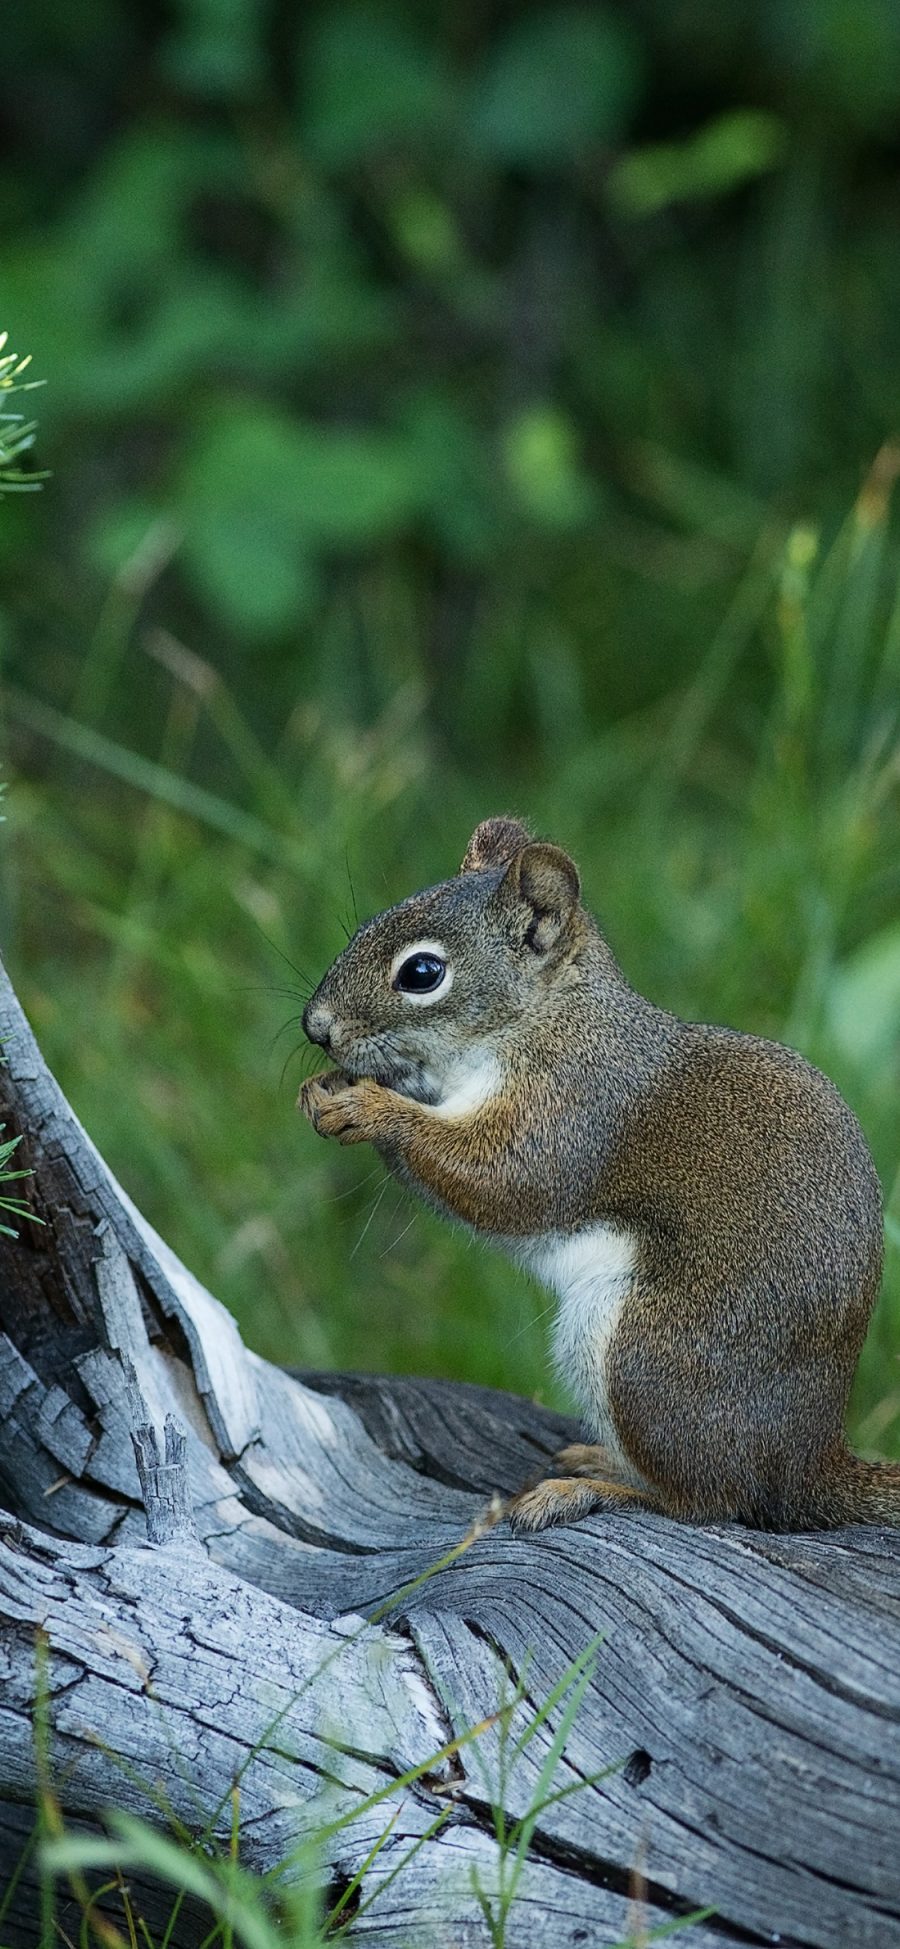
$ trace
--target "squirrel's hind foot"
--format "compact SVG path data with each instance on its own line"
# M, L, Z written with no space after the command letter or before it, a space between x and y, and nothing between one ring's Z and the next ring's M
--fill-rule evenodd
M626 1478L612 1453L602 1445L578 1442L568 1445L554 1454L552 1458L552 1468L567 1476L584 1476L609 1482L616 1485L626 1485Z
M618 1509L626 1503L642 1503L641 1492L627 1485L594 1476L547 1478L511 1498L505 1512L514 1531L520 1533L531 1533L550 1526L576 1521L595 1509Z

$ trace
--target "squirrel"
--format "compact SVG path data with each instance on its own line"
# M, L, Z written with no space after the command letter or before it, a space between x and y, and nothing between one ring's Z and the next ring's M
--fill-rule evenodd
M759 1529L799 1531L857 1522L900 1524L900 1464L864 1461L848 1449L843 1426L848 1393L882 1273L883 1233L879 1181L861 1128L834 1085L797 1053L774 1042L730 1029L685 1022L635 992L582 901L578 868L560 847L535 839L518 819L496 816L477 826L457 875L364 922L315 990L302 1017L305 1032L338 1066L305 1082L298 1106L321 1136L373 1144L393 1174L435 1206L506 1251L556 1295L555 1362L579 1401L591 1440L562 1450L549 1477L523 1489L505 1507L514 1527L525 1531L627 1503L698 1524L734 1520Z

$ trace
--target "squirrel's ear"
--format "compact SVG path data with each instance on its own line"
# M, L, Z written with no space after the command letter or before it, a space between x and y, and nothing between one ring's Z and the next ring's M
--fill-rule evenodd
M530 842L512 858L498 894L507 907L512 905L521 919L523 943L538 954L543 954L556 944L568 927L580 898L580 879L574 862L562 849L549 843Z
M531 836L523 824L513 817L497 816L481 822L472 835L459 870L462 873L500 866L511 860L517 852L529 844Z

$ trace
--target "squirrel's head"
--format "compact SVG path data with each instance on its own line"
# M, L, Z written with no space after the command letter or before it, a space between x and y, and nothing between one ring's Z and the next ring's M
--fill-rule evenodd
M458 874L375 916L361 926L321 981L304 1012L303 1029L348 1076L367 1075L423 1102L445 1104L449 1098L471 1106L493 1087L500 1051L521 1022L543 1012L553 991L568 978L586 932L577 868L561 848L533 839L519 820L500 816L481 823L471 838Z

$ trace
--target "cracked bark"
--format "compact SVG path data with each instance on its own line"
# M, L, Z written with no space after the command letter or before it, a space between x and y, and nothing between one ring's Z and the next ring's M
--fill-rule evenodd
M48 1642L53 1771L67 1824L88 1831L112 1804L158 1819L149 1787L193 1830L228 1836L231 1781L239 1778L243 1860L262 1871L293 1854L323 1821L349 1816L324 1849L323 1875L344 1887L392 1816L391 1838L366 1875L354 1936L373 1943L488 1942L471 1876L490 1891L499 1874L492 1801L514 1822L532 1803L556 1716L531 1739L506 1777L496 1725L450 1760L426 1765L448 1738L489 1717L524 1672L521 1726L588 1640L602 1632L595 1673L566 1743L553 1788L582 1785L541 1812L509 1924L510 1945L611 1944L635 1929L637 1887L645 1931L701 1905L717 1912L682 1932L688 1949L746 1941L861 1949L900 1944L900 1536L872 1529L798 1538L680 1527L642 1512L606 1515L528 1540L498 1528L371 1623L362 1621L456 1545L493 1490L511 1490L573 1431L559 1418L492 1390L421 1381L280 1372L244 1349L232 1320L155 1235L114 1180L51 1079L5 978L0 989L0 1114L36 1175L22 1182L37 1218L1 1247L0 1384L0 1716L0 1896L33 1827L35 1631ZM130 1362L151 1424L180 1423L196 1539L185 1533L173 1454L145 1447L145 1476L162 1484L170 1540L149 1547L133 1443ZM3 1924L4 1946L23 1949L37 1938L32 1859ZM185 1904L172 1949L197 1949L209 1919ZM150 1929L170 1907L163 1891L137 1886ZM397 1863L447 1806L446 1822L391 1881ZM427 1769L413 1788L395 1782L415 1766Z

